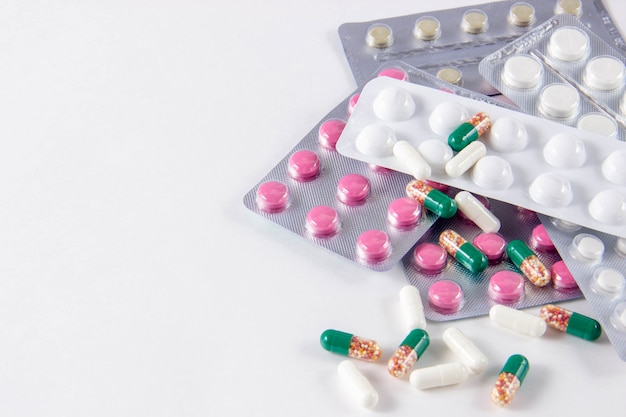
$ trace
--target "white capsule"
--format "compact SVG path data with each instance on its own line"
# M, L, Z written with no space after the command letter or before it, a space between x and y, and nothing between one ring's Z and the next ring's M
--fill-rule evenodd
M460 176L468 170L481 158L486 155L486 147L483 142L473 141L459 152L450 160L446 163L445 170L448 175L455 178Z
M541 317L530 314L523 311L502 305L495 305L489 310L489 315L492 321L493 322L501 326L522 334L528 335L534 337L540 337L545 333L547 326L545 322Z
M337 369L340 377L348 389L355 402L361 406L367 408L371 408L375 406L379 400L379 396L377 392L373 387L369 381L361 372L351 360L343 360L339 364Z
M481 352L469 338L458 329L454 327L450 327L443 332L443 340L448 347L452 350L471 373L475 375L482 373L485 369L488 363L487 357Z
M501 224L499 219L473 195L466 191L461 191L455 195L455 200L458 208L465 216L476 224L480 229L486 233L495 233L499 231Z
M431 167L416 149L407 141L397 141L393 147L393 154L401 163L409 173L419 180L427 179L431 174Z
M400 290L399 297L407 331L410 331L417 328L422 329L426 329L426 322L423 305L420 294L419 289L412 285L406 285Z
M417 369L411 372L409 379L412 386L417 389L423 390L437 387L441 387L460 383L466 380L468 376L467 370L464 364L460 362L452 362L430 367Z

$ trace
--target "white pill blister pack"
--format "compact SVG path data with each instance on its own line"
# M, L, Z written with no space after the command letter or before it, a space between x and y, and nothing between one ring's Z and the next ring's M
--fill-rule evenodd
M612 235L581 227L574 224L562 222L544 215L539 215L549 236L578 285L619 356L622 360L626 360L626 238L619 238Z
M620 50L606 42L575 17L568 15L559 15L547 21L508 45L484 58L479 65L479 70L483 77L527 113L620 140L626 140L626 58Z
M495 223L474 222L460 210L451 219L440 218L419 240L402 260L404 272L408 282L419 289L426 318L435 321L447 321L489 314L492 305L501 304L518 309L581 298L581 293L546 233L536 213L503 202L473 195L497 219ZM467 192L449 188L445 192L460 202L467 197ZM525 267L532 260L535 266L530 269ZM520 258L527 258L526 263L519 263Z
M357 105L339 139L336 149L345 156L431 180L604 232L626 237L626 143L499 106L420 85L411 84L388 78L377 78L367 83L363 88Z
M601 0L529 0L522 2L513 0L487 3L477 5L381 19L372 21L343 23L338 30L345 54L358 85L364 84L373 72L381 63L391 60L400 60L449 82L486 95L498 94L497 90L480 75L478 68L480 60L559 13L566 13L576 16L608 42L626 51L626 45L616 29L606 9Z

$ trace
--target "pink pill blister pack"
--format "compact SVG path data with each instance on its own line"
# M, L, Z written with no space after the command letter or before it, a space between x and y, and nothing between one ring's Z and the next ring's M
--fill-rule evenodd
M594 312L604 331L622 360L626 360L626 238L620 238L612 235L581 227L571 223L567 223L540 214L541 219L547 232L585 297Z
M608 42L626 50L626 45L613 24L601 0L529 0L522 2L514 0L487 3L471 6L380 19L375 21L343 23L338 31L346 57L357 83L361 85L368 81L370 75L381 63L391 60L400 60L449 82L488 96L498 94L497 90L480 75L478 68L480 60L559 13L566 13L576 16L586 25L598 33Z
M527 113L620 140L626 140L626 58L621 50L607 43L579 20L569 15L559 15L547 21L508 45L484 58L479 65L479 70L483 77Z
M604 232L626 237L626 143L493 104L451 94L425 86L405 83L389 78L376 78L363 87L358 103L337 144L337 150L348 157L403 172L461 189ZM414 149L408 158L407 143Z
M447 321L488 314L491 307L496 304L502 304L518 309L579 298L582 294L552 243L536 213L509 204L474 195L497 219L501 219L492 230L480 227L460 211L452 218L441 219L426 232L402 260L405 275L410 283L419 289L426 318L435 321ZM515 262L520 253L529 262L532 258L536 267L532 271L527 269L524 263ZM446 192L457 201L460 192L450 187ZM468 256L471 260L469 269L462 256Z

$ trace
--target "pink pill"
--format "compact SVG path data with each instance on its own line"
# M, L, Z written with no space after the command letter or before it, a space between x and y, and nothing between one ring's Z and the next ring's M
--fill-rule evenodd
M318 206L310 209L306 216L306 228L313 236L320 237L328 237L333 235L338 231L340 223L338 212L334 208L327 206Z
M336 144L344 129L346 124L346 122L340 119L330 119L323 122L320 126L318 132L318 140L321 145L326 148L334 150L336 148Z
M300 150L291 155L288 162L288 171L290 176L295 179L301 181L307 181L316 178L320 172L320 158L315 152L308 150Z
M565 291L574 290L578 288L578 285L563 260L555 262L551 268L551 278L554 288L558 290Z
M350 97L348 104L348 115L351 116L357 103L359 99L360 95L360 93L356 93Z
M370 189L370 184L367 178L358 174L348 174L340 179L337 186L337 198L342 202L348 205L359 205L365 202L365 201L369 195Z
M407 197L402 197L391 202L388 207L387 216L388 222L392 225L398 227L407 227L415 225L419 221L421 214L421 205L417 201Z
M536 251L543 252L547 252L555 250L555 246L545 228L543 225L538 225L532 230L531 237L531 245Z
M260 185L258 189L257 188L256 201L257 205L261 210L272 213L283 211L288 205L290 196L288 187L283 183L275 181L269 181Z
M500 234L494 233L481 233L474 238L472 242L476 248L485 254L490 264L495 264L502 260L506 247L506 241Z
M460 286L456 282L449 280L440 280L431 285L428 292L430 305L437 311L444 314L452 313L458 311L463 300L463 292Z
M427 274L435 274L441 272L445 267L447 259L447 251L438 244L428 243L423 243L415 247L413 254L414 265L418 271Z
M403 69L399 68L392 67L392 68L385 69L381 71L378 73L378 77L386 76L387 77L393 78L398 80L405 81L408 79L408 74Z
M522 297L524 293L524 278L522 275L512 271L504 270L496 273L490 278L488 292L490 298L499 303L511 304L519 301Z
M374 262L386 259L391 254L391 242L389 236L385 232L378 230L369 230L362 233L357 240L357 253L358 257L366 261Z

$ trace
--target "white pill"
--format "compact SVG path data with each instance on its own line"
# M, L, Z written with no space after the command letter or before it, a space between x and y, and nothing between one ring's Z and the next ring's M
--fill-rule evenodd
M589 39L586 33L575 27L563 27L558 29L551 35L548 47L549 53L556 58L563 61L573 61L581 59L586 55L589 48Z
M569 118L578 113L580 102L580 98L578 93L573 87L566 84L554 83L544 88L540 94L540 101L539 110L544 114L550 117L557 118Z
M476 375L481 373L485 370L488 363L488 359L465 334L461 332L458 328L450 327L443 332L443 340L448 347L452 350L472 374Z
M626 257L626 238L617 238L616 246L615 249L618 254L623 257Z
M461 191L456 194L454 198L457 204L458 209L468 218L472 221L485 233L495 233L499 231L501 225L500 221L483 203L470 193L466 191Z
M605 160L602 165L602 172L605 178L613 183L620 185L626 185L626 151L622 150L618 150L610 154Z
M541 174L529 185L529 195L533 201L543 206L550 207L564 207L570 204L573 198L573 192L569 181L561 175L550 172Z
M431 168L418 151L407 141L398 141L393 147L393 155L397 158L407 171L417 179L422 180L428 178L431 174Z
M366 377L361 372L351 360L343 360L339 364L337 369L341 379L347 388L355 402L362 407L371 408L375 406L379 400L379 396L377 392Z
M489 136L486 143L493 149L499 152L507 153L520 151L526 148L528 141L528 133L523 123L513 117L504 116L496 120L491 127Z
M620 87L624 84L625 71L625 67L623 62L616 58L611 56L599 56L589 61L586 66L584 71L583 78L584 82L590 87L599 90L607 91L616 89Z
M466 380L468 376L467 368L460 362L452 362L430 367L417 369L411 372L409 379L411 386L417 389L422 390L452 385L460 383Z
M581 229L581 226L575 223L565 220L552 217L554 218L550 218L551 223L560 230L567 232L574 232Z
M547 328L546 322L541 317L530 314L523 311L502 305L495 305L490 309L489 314L491 321L498 325L516 332L534 337L539 337L543 335Z
M395 134L389 127L379 124L365 126L355 139L357 149L365 155L381 157L391 155L393 146L397 141Z
M430 127L436 134L447 137L453 131L462 123L468 120L470 116L468 111L465 107L458 103L450 101L439 103L432 112L429 118L429 123Z
M604 243L596 236L586 233L582 233L575 236L572 240L571 254L580 261L587 262L598 262L602 259L605 249Z
M426 329L426 320L423 305L420 294L419 289L412 285L406 285L401 290L399 296L407 332L417 328L422 329Z
M602 268L594 271L591 287L599 294L611 298L615 297L622 292L626 284L626 280L621 272L615 269L609 268Z
M445 165L453 156L453 149L446 143L437 139L432 139L422 142L418 147L418 151L430 166L432 172L440 174L445 172Z
M502 78L505 83L513 88L522 89L528 89L536 87L540 82L543 76L543 65L534 58L528 55L517 55L508 59L505 64L503 69Z
M604 224L621 224L626 222L626 195L616 190L605 190L596 194L590 202L588 206L588 210L591 216L596 220Z
M404 89L396 87L388 87L379 92L373 103L373 111L378 118L387 121L404 121L409 119L413 116L416 107L415 102L409 93Z
M475 165L474 168L471 172L471 178L474 183L480 187L486 189L491 189L502 190L507 189L514 183L514 178L512 168L509 162L500 156L494 155L483 156Z
M457 178L468 170L481 158L486 155L486 147L482 142L474 141L465 147L446 163L445 170L448 175Z
M579 118L576 127L581 130L602 135L611 138L616 138L618 131L617 123L610 117L601 113L589 113Z
M586 159L586 151L584 143L581 138L570 133L558 133L548 140L543 149L543 156L547 163L554 167L565 169L577 168L583 165Z

